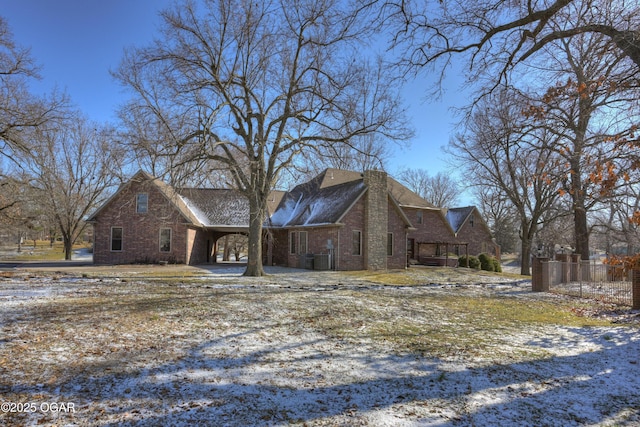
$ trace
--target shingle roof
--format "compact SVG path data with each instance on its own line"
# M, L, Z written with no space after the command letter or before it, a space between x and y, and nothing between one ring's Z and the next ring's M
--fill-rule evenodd
M278 208L268 221L268 225L272 227L303 226L337 224L346 212L367 190L362 180L345 182L335 185L322 187L323 175L319 176L306 183L297 186L284 196Z
M387 186L390 193L400 206L408 207L437 208L432 204L393 178L388 175ZM362 180L364 175L358 172L328 168L315 178L320 180L320 188L325 188L331 186L353 181Z
M475 208L474 206L467 206L469 207L452 208L447 211L446 216L447 221L448 221L455 233L457 233L460 229L466 220L471 214Z
M184 203L204 227L229 226L244 227L248 227L249 223L249 203L246 197L236 190L226 189L185 188L177 190L177 192Z

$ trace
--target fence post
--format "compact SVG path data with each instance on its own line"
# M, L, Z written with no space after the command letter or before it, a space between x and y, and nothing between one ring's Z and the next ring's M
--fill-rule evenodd
M632 309L640 309L640 268L634 268L632 275Z
M548 265L549 258L540 258L534 256L532 266L532 292L543 292L549 290ZM545 266L546 264L546 269L543 269L543 262ZM545 270L546 270L546 278L545 275Z

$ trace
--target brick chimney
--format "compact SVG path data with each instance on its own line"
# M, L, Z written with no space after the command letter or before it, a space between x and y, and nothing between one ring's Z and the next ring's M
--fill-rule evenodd
M369 270L387 269L387 247L388 203L387 176L386 172L373 170L368 170L364 172L364 182L367 187L365 210L365 229L364 246L365 268Z

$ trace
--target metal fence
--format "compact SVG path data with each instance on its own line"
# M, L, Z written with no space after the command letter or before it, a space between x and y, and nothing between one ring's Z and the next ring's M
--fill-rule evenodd
M549 290L553 292L586 298L596 299L611 303L631 306L633 302L632 287L632 271L627 271L624 267L604 264L598 264L588 261L571 262L555 261L548 261L548 276Z

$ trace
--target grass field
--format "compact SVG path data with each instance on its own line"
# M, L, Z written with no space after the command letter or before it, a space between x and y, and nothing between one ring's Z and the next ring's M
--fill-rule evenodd
M636 322L619 326L619 319L634 319L634 313L614 313L611 306L593 306L584 301L531 292L525 278L457 269L438 268L378 273L323 273L281 269L261 279L240 277L238 269L212 271L159 267L136 271L88 269L80 274L5 273L0 279L0 388L3 402L35 403L35 411L0 411L0 423L7 425L207 425L214 420L216 425L509 425L628 425L640 421L639 374L636 362L640 343ZM50 402L66 403L65 411L50 411Z
M48 241L36 241L35 246L33 241L26 241L21 247L19 252L18 245L0 246L0 261L55 261L64 260L64 248L62 241L56 241L53 245ZM75 244L73 250L87 249L92 246L89 244Z

